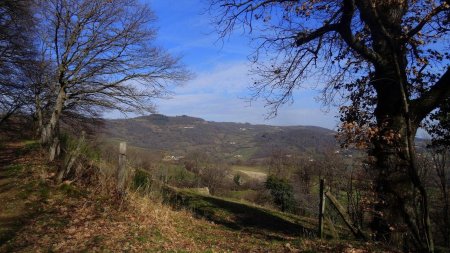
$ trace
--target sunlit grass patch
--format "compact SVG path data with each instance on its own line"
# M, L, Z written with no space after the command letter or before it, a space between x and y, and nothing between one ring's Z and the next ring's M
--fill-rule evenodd
M40 148L40 144L39 141L35 140L26 140L20 142L20 148L15 149L14 152L15 157L19 157L25 155L30 152L33 151L37 150Z

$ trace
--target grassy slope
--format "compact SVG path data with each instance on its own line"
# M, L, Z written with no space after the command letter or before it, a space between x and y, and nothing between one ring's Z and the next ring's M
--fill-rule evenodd
M202 195L188 190L183 190L172 188L170 190L170 202L176 206L186 208L201 216L218 224L221 224L232 229L249 231L266 235L271 235L275 233L287 236L314 237L316 232L316 221L313 219L291 215L245 203L239 202L234 200L206 195Z
M136 193L129 193L125 201L119 202L103 191L102 187L95 187L74 183L70 184L54 185L51 179L55 169L54 165L48 165L38 151L34 150L34 144L17 143L4 145L0 154L8 154L1 156L0 183L1 190L0 203L7 203L0 208L0 223L1 231L0 252L118 252L122 251L137 252L281 252L285 251L298 252L367 252L366 249L373 249L373 245L364 245L352 242L353 246L344 241L321 241L297 237L301 223L305 226L309 221L303 221L278 213L223 199L198 195L188 192L178 191L181 201L193 210L204 210L204 215L212 220L199 218L191 212L184 209L178 210ZM349 251L355 249L355 244L358 251ZM253 215L254 219L247 220Z

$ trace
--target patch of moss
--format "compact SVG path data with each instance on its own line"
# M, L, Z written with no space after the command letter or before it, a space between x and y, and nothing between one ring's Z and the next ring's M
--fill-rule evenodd
M49 185L43 182L39 182L38 186L38 190L40 197L45 199L49 197L51 189L50 189Z
M151 234L152 238L156 241L163 241L164 239L164 237L160 230L156 229L154 229Z
M34 191L33 185L32 183L28 183L23 186L21 191L19 192L17 196L21 199L25 199L29 197Z
M77 188L69 184L62 184L59 188L60 191L64 194L70 197L76 198L86 196L86 192L84 192Z
M20 173L24 170L25 166L21 164L12 164L5 167L4 166L5 175L7 177L12 177Z

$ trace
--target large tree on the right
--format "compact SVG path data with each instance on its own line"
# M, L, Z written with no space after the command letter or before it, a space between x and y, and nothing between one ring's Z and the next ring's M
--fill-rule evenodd
M325 102L336 101L336 97L345 98L342 109L342 132L362 146L363 141L369 141L369 152L376 158L375 165L378 176L376 181L378 196L377 213L372 224L377 237L399 242L407 242L408 247L413 247L418 250L432 252L434 248L428 212L428 197L415 161L415 135L422 122L433 112L443 107L450 96L449 41L450 1L428 0L263 0L211 0L211 10L222 37L236 30L251 34L256 50L250 59L254 62L253 72L257 76L251 87L256 97L265 99L274 114L281 104L292 101L294 91L312 82L322 85Z

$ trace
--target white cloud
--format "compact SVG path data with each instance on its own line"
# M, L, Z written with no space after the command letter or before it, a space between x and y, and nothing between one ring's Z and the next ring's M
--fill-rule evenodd
M245 91L247 86L250 82L250 78L248 75L249 68L247 63L241 62L234 63L216 64L213 69L209 71L205 71L198 73L196 77L185 85L178 88L175 92L179 94L206 93L205 92L209 93L234 94Z
M207 120L216 121L248 122L255 124L292 125L316 125L334 129L336 125L335 112L326 113L321 110L319 104L315 102L313 96L314 92L307 92L296 94L296 101L291 105L285 105L280 109L277 117L268 120L264 119L268 112L261 101L257 101L250 104L243 98L249 96L247 87L251 80L248 74L249 67L247 63L242 62L226 63L216 65L212 71L206 71L198 74L196 78L185 85L175 90L175 95L170 100L161 100L157 101L159 113L173 116L178 115L186 115L200 117Z

